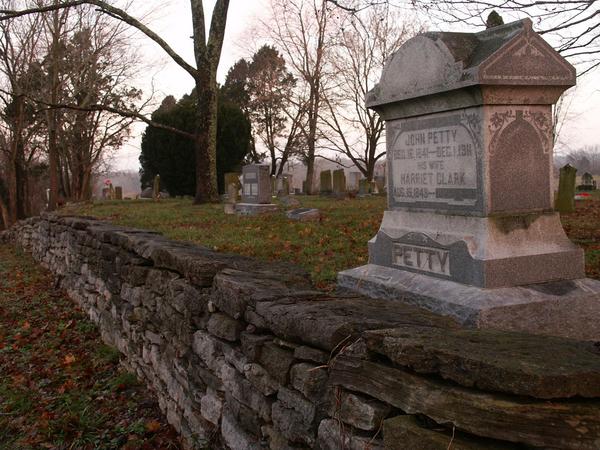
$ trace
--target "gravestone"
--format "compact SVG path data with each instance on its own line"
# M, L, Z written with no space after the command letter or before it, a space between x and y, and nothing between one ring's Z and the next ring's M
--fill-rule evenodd
M323 195L328 195L332 193L332 175L331 170L320 171L320 194Z
M319 209L313 208L298 208L286 212L286 215L289 219L303 222L308 221L316 221L320 220L321 215Z
M371 186L367 179L360 179L359 182L359 186L358 195L361 196L366 196L371 194Z
M577 186L577 190L580 191L588 191L595 190L597 186L593 176L590 172L585 172L582 176L582 180L581 185Z
M388 207L377 235L369 243L369 265L338 273L339 285L370 295L411 302L441 314L452 316L467 325L591 339L600 339L600 281L584 279L584 252L569 240L553 207L550 179L552 171L552 106L564 91L575 84L575 69L532 30L532 22L527 19L475 33L426 32L407 41L387 62L379 84L367 94L367 106L377 111L386 122Z
M375 184L377 188L378 193L380 193L380 194L385 192L385 177L383 176L375 176L374 179Z
M229 196L234 195L234 203L236 203L240 200L240 196L239 192L243 186L240 181L241 173L237 172L228 172L224 174L224 181L225 193ZM230 188L230 185L234 185L235 189ZM231 200L231 198L228 199Z
M157 174L154 179L153 184L153 192L152 196L153 200L157 201L160 200L161 195L160 190L160 175Z
M224 210L225 214L231 215L236 213L236 206L238 199L239 192L237 184L234 182L230 182L227 186L227 196L226 201L224 205Z
M290 191L290 186L289 179L287 175L282 175L275 178L275 190L277 197L281 197L289 195Z
M337 196L345 196L347 191L346 186L346 179L344 169L333 170L332 175L333 193Z
M270 167L266 165L255 164L249 165L243 167L242 180L242 199L241 203L236 204L236 213L240 215L252 215L277 211L279 207L272 203L272 188L270 172Z
M114 196L115 200L123 200L123 191L121 186L116 186L114 189Z
M110 188L106 187L104 188L102 188L102 198L103 200L107 200L110 199Z
M362 172L350 172L348 182L348 188L349 190L354 192L358 192L359 188L359 182L362 176Z
M560 169L558 195L555 204L555 209L560 213L572 213L575 209L575 204L574 199L575 193L576 175L577 169L568 164Z

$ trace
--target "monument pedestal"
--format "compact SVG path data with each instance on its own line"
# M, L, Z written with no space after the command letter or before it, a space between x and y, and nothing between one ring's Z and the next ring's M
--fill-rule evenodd
M392 268L370 264L338 273L338 286L372 297L388 299L418 306L438 314L452 317L467 327L524 332L534 334L558 336L582 340L600 340L600 281L585 278L494 289L486 289Z
M436 212L387 210L384 216L379 232L369 243L369 263L420 273L425 273L430 276L485 288L493 288L531 284L549 281L581 278L585 277L583 250L570 241L563 230L558 213L553 212L519 215L478 217L442 214Z

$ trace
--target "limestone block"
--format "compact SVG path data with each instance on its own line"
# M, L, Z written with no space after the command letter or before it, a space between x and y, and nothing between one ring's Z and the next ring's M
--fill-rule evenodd
M208 331L212 334L222 339L233 342L239 340L240 334L244 328L243 323L231 318L225 314L221 313L215 313L210 316L208 324Z
M357 435L353 430L348 427L342 427L340 423L332 419L326 419L320 422L318 430L318 445L321 450L338 450L342 448L349 450L362 450L366 449L375 450L385 450L381 439L365 436ZM420 447L404 447L405 450L420 449Z
M266 343L262 348L258 361L274 379L283 385L287 384L289 370L294 360L293 353L287 350L285 350L273 343Z
M290 383L294 388L302 393L305 397L314 402L320 402L325 395L327 387L328 376L326 367L320 367L320 368L308 363L295 364L291 369L290 376Z

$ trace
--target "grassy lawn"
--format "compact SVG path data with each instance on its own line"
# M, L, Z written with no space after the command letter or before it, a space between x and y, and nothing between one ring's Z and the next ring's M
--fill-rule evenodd
M119 369L119 352L102 344L97 329L64 293L54 289L51 275L37 266L29 257L15 251L12 247L0 245L0 450L81 449L180 449L176 433L165 421L152 394L131 375Z
M368 259L367 241L375 235L379 227L386 204L386 198L382 196L341 200L325 198L297 196L303 207L315 207L321 210L323 219L319 222L308 222L302 223L288 220L283 212L267 216L241 217L224 214L222 205L193 206L190 199L172 199L159 202L143 201L100 202L66 209L66 212L90 215L111 221L117 224L160 231L170 238L190 241L222 251L256 257L263 260L286 260L301 266L310 272L317 287L324 289L333 289L337 271L365 264ZM600 192L595 192L593 200L577 201L577 211L562 218L569 237L586 250L586 270L589 277L600 278Z
M332 288L338 271L365 264L368 260L367 241L375 235L379 227L386 204L386 198L382 196L358 199L336 200L325 198L299 196L303 207L313 207L321 209L322 217L320 222L298 222L287 219L283 212L266 216L247 216L225 215L222 205L211 205L193 206L190 199L171 199L158 202L140 200L101 202L67 210L67 212L90 215L109 220L116 224L156 230L173 239L190 241L219 251L250 256L269 261L282 260L293 262L309 271L317 287L325 289Z

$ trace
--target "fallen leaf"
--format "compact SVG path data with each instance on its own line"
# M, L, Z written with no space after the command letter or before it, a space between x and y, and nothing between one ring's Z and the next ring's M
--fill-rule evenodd
M69 354L65 356L64 361L63 361L65 365L69 365L73 364L76 360L76 358L74 355L70 354Z
M154 420L151 420L145 424L145 427L148 432L154 433L160 430L161 426L161 425L158 421Z

